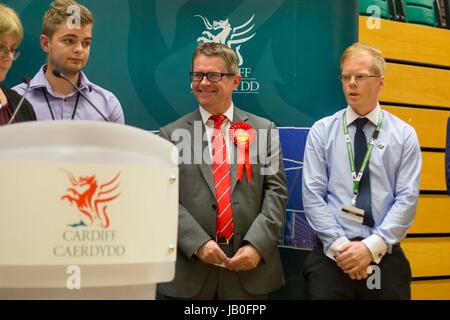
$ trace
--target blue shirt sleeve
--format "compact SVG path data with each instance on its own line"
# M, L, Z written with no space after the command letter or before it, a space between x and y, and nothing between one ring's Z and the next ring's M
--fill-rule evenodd
M112 122L123 124L125 123L124 115L122 107L118 99L113 95L111 95L110 100L109 98L108 104L110 112L109 119Z
M394 202L379 226L374 229L373 233L381 236L389 247L396 243L398 243L406 236L408 228L412 225L415 216L420 187L420 176L422 164L422 160L420 147L416 133L411 127L405 127L401 157L401 163L398 170L395 173L395 185Z
M323 243L325 253L328 249L337 239L345 236L345 232L336 220L335 215L331 213L326 200L328 191L328 179L325 144L324 140L327 135L324 124L318 121L311 129L308 136L305 148L304 159L302 187L303 201L304 208L307 219L312 228L318 235Z

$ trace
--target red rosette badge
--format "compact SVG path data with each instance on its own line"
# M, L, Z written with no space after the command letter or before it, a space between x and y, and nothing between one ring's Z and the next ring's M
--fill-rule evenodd
M252 167L250 162L249 147L256 139L256 133L254 129L250 124L243 122L234 122L230 128L230 138L237 146L237 181L241 181L243 174L244 166L245 166L247 178L247 181L250 182L252 173Z

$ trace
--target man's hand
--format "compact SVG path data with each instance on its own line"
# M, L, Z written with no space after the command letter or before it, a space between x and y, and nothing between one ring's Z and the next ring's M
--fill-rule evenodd
M223 264L226 265L229 261L230 260L215 241L211 240L209 240L199 248L196 255L205 263L219 265Z
M259 264L261 260L261 256L257 249L251 244L246 244L238 250L235 254L230 260L227 265L228 270L245 271L250 270L254 268Z
M368 276L367 271L367 267L369 266L373 259L372 255L370 251L364 243L360 241L352 241L342 246L338 251L338 255L336 259L337 265L341 268L343 272L349 275L352 280L357 280L366 279Z

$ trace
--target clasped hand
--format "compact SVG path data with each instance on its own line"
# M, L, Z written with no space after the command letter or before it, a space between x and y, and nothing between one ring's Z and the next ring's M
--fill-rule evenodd
M245 271L253 269L258 265L261 260L261 256L257 249L251 244L247 244L240 248L238 250L232 258L227 257L227 256L216 242L212 240L210 240L199 248L197 255L203 262L216 265L223 266L230 270L239 271Z
M367 279L368 277L367 269L373 259L372 255L370 251L364 243L360 241L353 241L343 245L338 251L338 254L336 260L337 264L341 270L349 276L352 280L356 280Z

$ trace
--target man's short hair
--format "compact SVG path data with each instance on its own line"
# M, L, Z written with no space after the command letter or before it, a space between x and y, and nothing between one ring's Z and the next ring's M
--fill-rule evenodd
M72 6L78 7L80 15L80 25L83 26L93 24L94 20L93 15L89 9L73 0L55 0L50 4L49 8L45 13L43 17L42 26L42 34L46 35L47 37L51 38L61 24L66 22L68 18L72 16L73 12L70 8Z
M24 31L20 20L18 16L14 10L0 3L0 36L11 35L11 34L17 37L19 44L22 40Z
M237 55L234 50L227 46L223 44L210 42L211 43L202 43L198 45L193 54L192 59L192 67L197 56L202 55L213 57L217 56L222 57L225 62L227 68L229 73L239 74L238 59Z
M346 48L341 57L340 64L342 72L342 65L345 60L349 57L357 55L363 53L369 54L372 58L372 72L377 75L384 75L385 64L385 60L380 50L364 43L357 42Z

